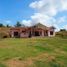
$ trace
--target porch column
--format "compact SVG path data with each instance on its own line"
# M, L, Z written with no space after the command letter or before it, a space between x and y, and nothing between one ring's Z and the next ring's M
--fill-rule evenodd
M42 35L44 38L44 31L42 29Z
M14 32L12 31L11 33L11 37L14 37Z
M34 36L35 34L33 28L32 31L31 35Z
M48 35L50 38L50 31L48 31Z

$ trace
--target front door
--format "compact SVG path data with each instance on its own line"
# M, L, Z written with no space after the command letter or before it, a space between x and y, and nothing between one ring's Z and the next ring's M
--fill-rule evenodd
M35 36L40 36L38 31L35 31Z

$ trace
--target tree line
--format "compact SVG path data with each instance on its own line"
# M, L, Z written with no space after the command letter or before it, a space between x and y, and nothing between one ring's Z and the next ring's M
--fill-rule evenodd
M16 27L24 27L25 25L20 23L18 20L17 23L13 26ZM1 23L0 22L0 27L12 27L12 26L8 24L6 25L5 25Z

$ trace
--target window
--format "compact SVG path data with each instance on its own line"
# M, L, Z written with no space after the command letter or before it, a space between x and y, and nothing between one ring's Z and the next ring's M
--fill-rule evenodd
M14 32L14 37L19 38L17 37L21 37L20 36L18 32Z
M22 32L25 36L26 32L26 31L22 31Z
M50 31L50 35L53 35L53 31Z

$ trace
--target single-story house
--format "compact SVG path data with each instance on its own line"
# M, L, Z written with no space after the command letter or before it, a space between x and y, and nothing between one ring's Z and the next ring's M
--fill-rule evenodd
M20 38L25 37L39 37L37 36L43 37L47 36L51 37L55 36L55 28L53 27L48 27L43 25L39 23L35 25L30 27L13 27L10 29L10 33L11 37L22 37Z

